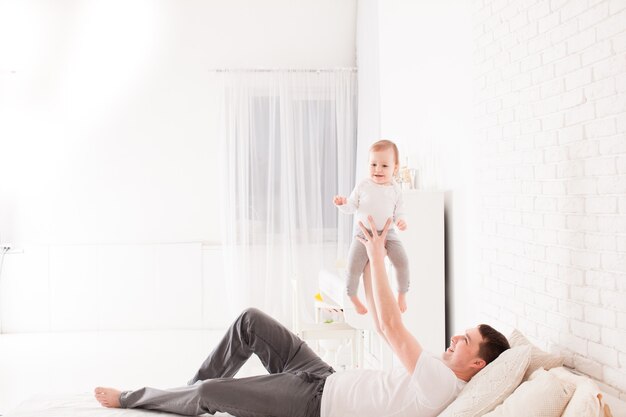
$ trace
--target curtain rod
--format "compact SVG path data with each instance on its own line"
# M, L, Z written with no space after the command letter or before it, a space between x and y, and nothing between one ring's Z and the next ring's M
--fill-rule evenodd
M331 72L342 71L357 72L357 68L351 67L347 68L339 68L317 69L257 69L253 68L249 69L230 69L226 68L216 69L210 69L209 72L215 72L219 73L226 72L308 72L312 73Z

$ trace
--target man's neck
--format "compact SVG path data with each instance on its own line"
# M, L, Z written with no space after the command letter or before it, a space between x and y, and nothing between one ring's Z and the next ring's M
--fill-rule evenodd
M469 382L469 380L476 374L469 371L457 370L452 369L453 373L457 376L457 378L462 380L465 382Z

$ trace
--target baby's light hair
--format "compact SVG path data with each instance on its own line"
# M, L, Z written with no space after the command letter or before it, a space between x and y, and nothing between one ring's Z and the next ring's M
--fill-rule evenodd
M369 149L370 152L376 152L392 148L394 152L395 162L396 165L399 166L399 152L397 147L395 143L389 140L379 140L371 145Z

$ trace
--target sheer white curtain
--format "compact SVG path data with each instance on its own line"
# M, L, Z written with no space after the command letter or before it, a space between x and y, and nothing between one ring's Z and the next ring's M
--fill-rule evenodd
M223 109L220 140L223 186L218 204L223 208L223 233L226 279L230 297L229 304L235 311L246 306L257 306L288 324L292 314L292 279L298 280L301 315L310 314L314 295L317 289L317 273L324 265L332 267L350 237L352 219L348 216L339 216L332 202L332 196L339 192L349 193L354 183L356 138L356 74L354 70L295 71L226 71L221 73L223 80Z

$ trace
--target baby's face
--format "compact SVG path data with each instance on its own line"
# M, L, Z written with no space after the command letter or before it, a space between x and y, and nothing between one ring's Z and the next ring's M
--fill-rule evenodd
M394 152L392 148L379 151L370 151L369 156L369 169L370 177L376 184L385 184L391 181L396 169L396 165Z

